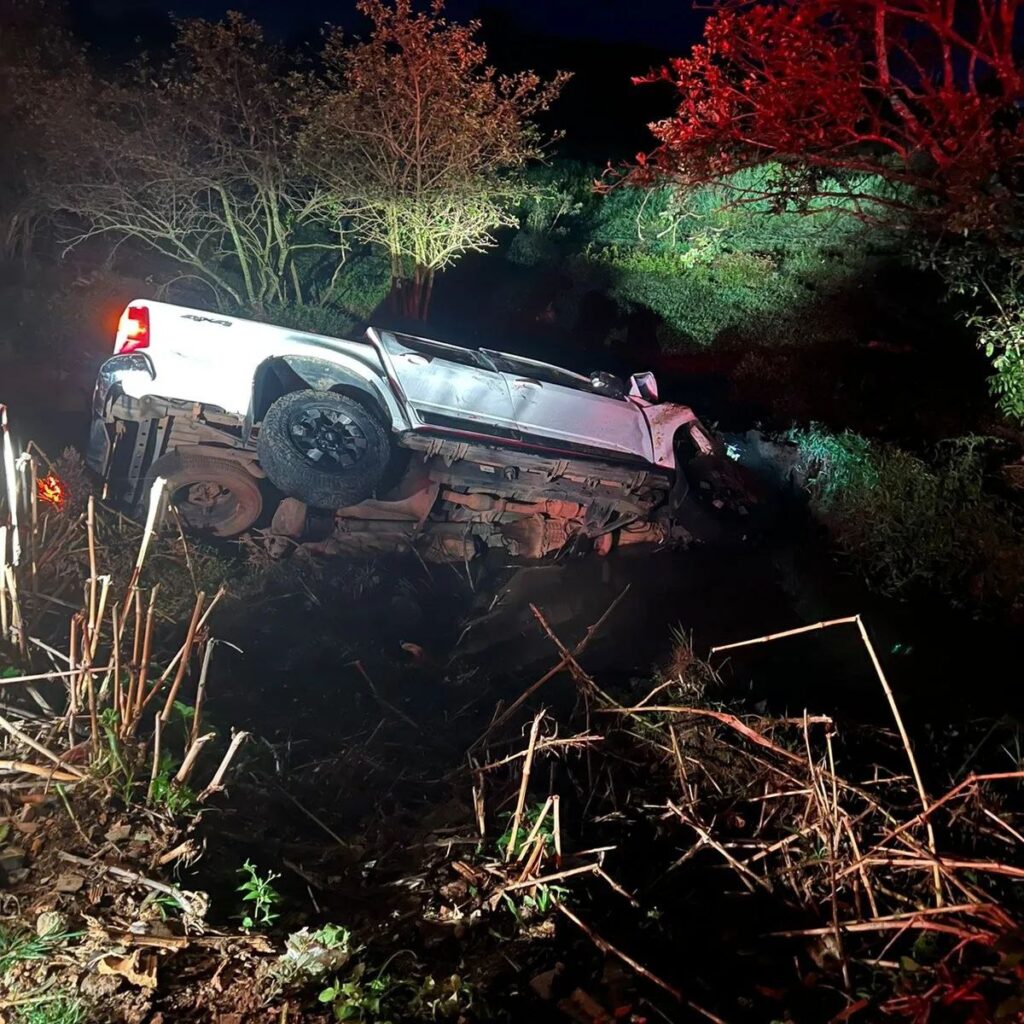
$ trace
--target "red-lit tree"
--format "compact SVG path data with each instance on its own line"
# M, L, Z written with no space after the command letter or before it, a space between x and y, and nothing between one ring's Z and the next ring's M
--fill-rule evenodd
M704 41L692 53L637 81L668 81L680 98L674 116L650 126L660 145L650 154L641 154L633 180L670 178L688 186L717 181L742 168L776 162L782 169L780 190L813 189L815 169L846 174L854 194L858 175L878 175L895 185L895 196L916 196L918 212L932 213L953 229L975 229L998 235L1015 226L1024 150L1021 10L1024 0L772 0L768 2L718 2L706 22ZM878 202L877 193L863 199Z

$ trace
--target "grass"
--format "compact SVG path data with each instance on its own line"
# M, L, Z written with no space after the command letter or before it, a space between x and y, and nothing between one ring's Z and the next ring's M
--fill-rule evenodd
M32 1002L15 1010L14 1014L10 1019L12 1024L84 1024L89 1018L88 1008L82 1000L75 996L62 994L51 998L43 997L37 1002Z
M0 926L0 978L4 978L16 964L48 959L56 949L77 937L78 933L60 931L56 929L39 934L26 928L9 929Z

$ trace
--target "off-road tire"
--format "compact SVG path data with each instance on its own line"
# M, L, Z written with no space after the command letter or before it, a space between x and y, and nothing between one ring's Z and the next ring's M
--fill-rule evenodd
M162 477L166 480L166 493L188 530L223 538L235 537L248 529L260 516L263 503L258 481L241 465L235 461L202 455L189 454L186 450L178 449L159 458L151 465L150 480Z
M284 493L317 508L335 509L354 505L372 496L389 461L390 447L387 430L376 416L354 399L334 392L313 390L301 390L284 395L270 406L261 424L257 445L260 463L270 481ZM336 417L347 434L348 450L354 459L350 466L336 465L329 469L321 468L301 451L300 444L309 442L295 436L297 425L307 430L311 418L320 419L321 412L326 417Z

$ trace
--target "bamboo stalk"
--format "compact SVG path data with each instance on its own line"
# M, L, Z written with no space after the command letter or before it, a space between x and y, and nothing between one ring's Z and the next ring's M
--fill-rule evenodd
M116 602L111 608L112 629L113 641L111 653L112 657L113 675L113 707L117 717L118 727L123 720L124 712L123 694L120 667L120 653L121 633Z
M129 721L125 724L127 729L134 729L143 708L145 693L145 684L148 672L151 649L156 597L159 589L158 583L151 590L146 614L141 657L139 664L135 690L133 694Z
M2 436L4 475L10 522L10 530L12 553L11 565L16 568L20 563L21 548L18 515L18 496L13 445L9 431L8 410L6 404L0 404L0 432Z
M197 632L203 629L206 625L214 609L220 600L226 593L226 587L222 586L216 593L204 612L198 623ZM160 682L165 681L175 669L186 650L183 645L176 653L165 669L161 677Z
M147 794L147 803L152 802L156 782L159 772L161 750L162 728L162 723L160 715L155 715L154 719L153 750L151 772Z
M201 736L195 737L190 743L174 780L176 784L181 785L187 783L197 760L205 744L215 737L215 733L211 732Z
M0 638L8 639L9 622L6 574L7 564L7 539L8 527L3 524L0 528Z
M818 631L838 625L845 624L852 624L858 621L859 616L849 616L830 620L822 621L809 625L733 643L711 647L710 652L712 654L757 644L761 644L814 631Z
M38 530L38 482L37 463L35 457L30 457L29 462L30 477L29 492L30 530L29 534L30 550L30 571L31 589L35 594L38 585L37 572Z
M17 579L12 565L4 565L3 570L7 580L7 588L10 598L10 640L17 645L23 656L27 657L27 644L18 593Z
M201 802L214 793L220 790L223 785L223 779L239 747L250 735L246 732L239 732L234 734L228 749L211 781L198 797Z
M94 649L93 638L97 628L96 616L97 612L97 576L95 530L95 509L94 496L90 494L88 498L86 516L86 523L90 577L88 581L89 586L88 595L88 635L90 647Z
M912 746L893 692L888 682L862 620L858 614L855 619L859 632L884 692L899 732L908 759L923 811L927 811L930 803ZM944 900L940 865L935 864L933 868L933 883L937 907L942 905ZM928 845L934 859L938 859L936 836L930 818L926 817L924 822Z
M53 670L45 672L0 678L0 686L6 686L43 681L49 681L79 677L84 674L101 674L109 671L113 667L109 664L101 667L79 667L66 670Z
M109 574L100 577L100 593L97 606L95 626L91 633L90 654L89 653L90 663L94 660L102 631L102 623L105 616L109 590L111 585L111 578Z
M207 640L204 651L197 688L192 723L188 742L193 745L196 741L201 723L201 718L205 695L207 676L213 651L217 641L211 638Z
M204 592L198 592L185 640L182 649L185 653L180 659L177 672L168 693L161 716L163 723L167 724L170 720L176 698L188 666L189 659L188 655L193 645L199 620L205 600ZM149 696L156 692L156 687Z
M0 759L0 770L11 772L17 772L29 774L57 782L66 783L76 783L82 780L80 776L56 769L16 760L6 759Z
M99 729L94 674L89 672L86 680L89 716L90 728L90 747L93 757L97 756L99 751Z
M155 533L156 522L163 498L167 480L161 477L157 477L151 486L147 515L138 553L134 567L127 587L125 601L122 614L126 613L129 605L137 588L150 544Z
M527 852L531 847L535 840L552 806L553 798L549 795L533 827L524 842L519 856L516 861L521 862L525 857Z
M45 757L60 768L80 779L84 778L85 774L75 767L67 763L41 743L21 731L0 714L0 727L7 731L12 737L28 746Z
M513 817L508 844L505 853L505 862L509 860L515 847L522 815L524 809L529 779L540 723L545 714L543 710L534 717L531 727L525 760L521 776L521 780L516 809Z
M556 794L552 798L553 832L554 838L555 860L556 865L560 867L562 862L561 828L560 825L560 796Z

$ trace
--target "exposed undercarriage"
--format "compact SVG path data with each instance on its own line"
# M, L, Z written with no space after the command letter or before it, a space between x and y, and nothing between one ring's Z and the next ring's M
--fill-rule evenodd
M568 460L502 448L405 435L398 460L406 464L397 483L382 496L331 513L308 510L302 503L288 497L278 506L271 528L273 550L282 551L290 541L305 541L322 553L366 554L416 549L427 561L465 561L491 548L504 549L510 556L536 560L572 545L606 554L613 546L687 540L687 532L670 524L667 509L672 479L646 470L586 460Z
M265 479L252 446L242 441L243 426L207 410L140 403L122 396L113 404L106 427L111 452L106 462L112 497L130 507L141 508L154 465L171 453L199 456L206 464L245 468L259 486L265 516L271 511L270 527L253 531L276 557L284 557L299 544L312 552L365 555L416 550L426 561L465 561L492 549L502 549L511 557L538 559L567 548L604 554L617 545L687 543L692 534L671 519L673 475L644 465L561 457L510 446L452 440L409 431L395 439L392 462L376 497L333 511L308 507L296 498L282 496ZM222 498L216 479L183 487L171 495L185 522L201 533L205 516Z

